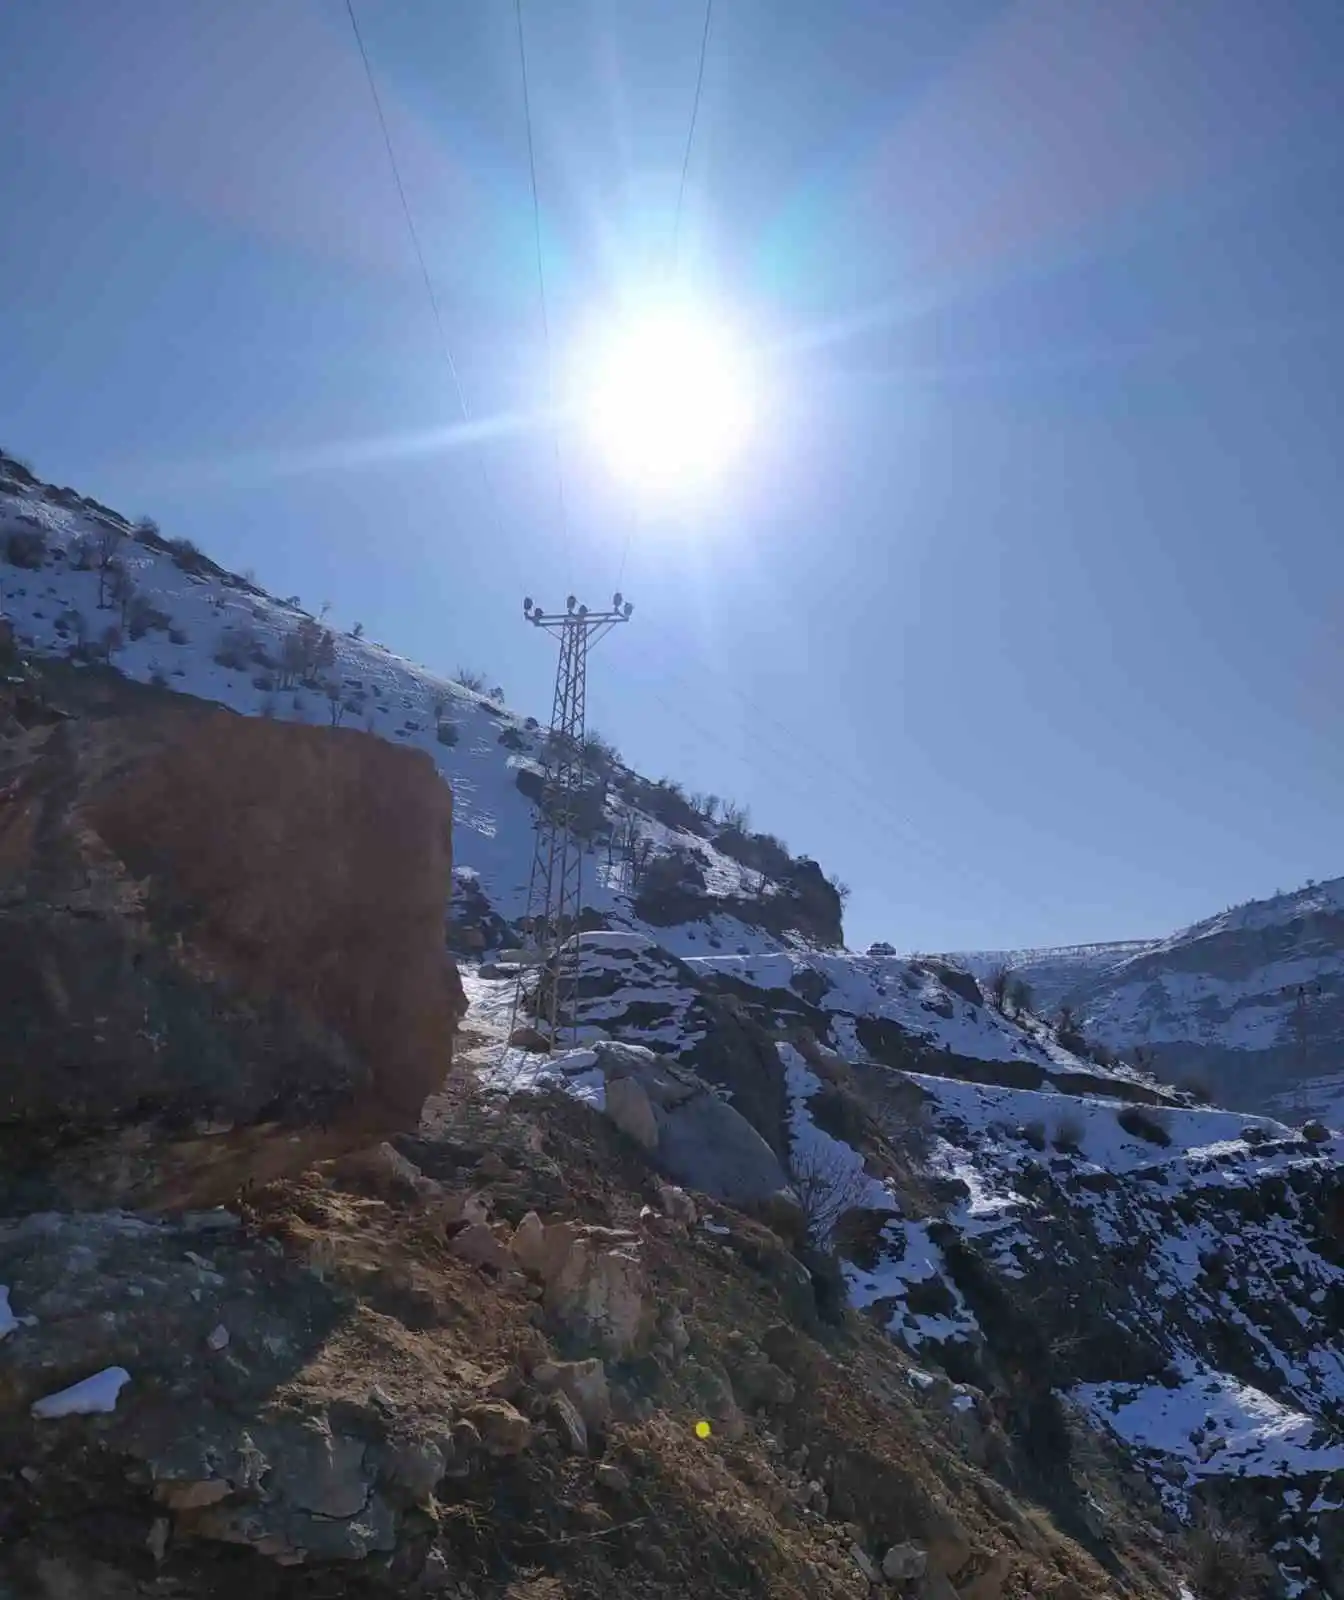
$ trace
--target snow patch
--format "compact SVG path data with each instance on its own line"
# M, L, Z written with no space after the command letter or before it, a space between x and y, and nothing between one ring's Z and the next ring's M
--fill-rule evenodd
M31 1407L32 1416L40 1420L49 1420L68 1416L113 1413L121 1390L130 1380L130 1374L123 1368L114 1366L105 1369L65 1389L37 1401Z
M1275 1478L1344 1470L1344 1446L1326 1441L1322 1430L1310 1416L1286 1406L1260 1389L1186 1358L1177 1362L1179 1380L1173 1387L1119 1383L1078 1385L1069 1397L1097 1422L1138 1451L1161 1454L1183 1463L1188 1481L1226 1475Z

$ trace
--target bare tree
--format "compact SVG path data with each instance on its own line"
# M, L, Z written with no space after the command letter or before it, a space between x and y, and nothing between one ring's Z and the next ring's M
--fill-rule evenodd
M127 630L129 614L138 592L132 575L122 562L117 561L111 569L107 586L110 597L119 613L120 625L123 631Z
M93 569L95 558L95 542L92 537L86 534L82 534L75 537L68 546L71 569L77 571L88 571Z
M790 1152L788 1170L791 1186L802 1208L810 1237L822 1249L830 1244L837 1224L844 1213L865 1203L867 1184L863 1169L846 1159L847 1148L817 1141L804 1146L795 1141Z
M991 1001L995 1008L1002 1014L1006 1014L1012 981L1009 968L1001 963L992 972L989 979L989 986Z
M245 671L253 657L257 643L256 634L249 624L241 623L222 630L213 658L216 663L232 670Z
M100 524L95 540L94 550L99 576L99 587L98 604L100 609L106 609L114 575L120 564L117 558L120 547L125 537L124 528L111 524Z
M321 675L336 663L334 635L312 618L304 617L282 640L280 656L280 688L289 688L300 682L312 686L317 684Z
M582 752L585 764L591 770L599 772L608 771L621 760L620 753L613 743L596 730L587 730Z
M749 808L734 801L724 800L722 804L721 821L724 828L731 829L744 833L748 832L750 821Z
M110 665L113 654L123 647L123 637L121 629L115 624L109 624L100 635L99 646L104 662Z
M337 682L329 680L325 686L325 691L328 702L330 723L333 728L340 726L345 714L346 708L343 698L342 686Z
M631 846L629 856L631 889L638 889L646 877L650 866L655 856L655 843L651 837L637 834Z
M1009 985L1007 995L1015 1016L1019 1019L1031 1011L1034 996L1030 984L1020 977L1012 980Z

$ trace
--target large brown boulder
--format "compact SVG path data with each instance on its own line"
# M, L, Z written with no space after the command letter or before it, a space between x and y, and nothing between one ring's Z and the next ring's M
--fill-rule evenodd
M155 697L126 712L33 729L0 746L0 1206L217 1203L240 1186L410 1125L448 1069L460 988L443 944L450 875L451 795L427 758L360 734L237 717L192 701Z

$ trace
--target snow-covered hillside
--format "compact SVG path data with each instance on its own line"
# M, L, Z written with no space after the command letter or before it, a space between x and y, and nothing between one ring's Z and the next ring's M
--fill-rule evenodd
M1016 978L1030 985L1035 1007L1042 1015L1050 1015L1079 988L1126 961L1154 947L1156 940L1129 940L1068 946L948 953L943 958L971 972L984 984L998 969L1005 968Z
M1006 1460L1006 1435L1029 1438L1042 1463L1073 1450L1080 1430L1099 1433L1131 1463L1133 1490L1152 1518L1190 1519L1201 1507L1246 1524L1278 1568L1286 1594L1340 1595L1344 1462L1344 1355L1336 1336L1344 1306L1340 1140L1275 1119L1176 1102L1130 1069L1109 1070L1068 1053L1030 1017L1022 1027L972 997L963 974L940 972L921 960L798 953L677 958L646 940L595 933L581 938L583 1041L638 1041L699 1071L773 1142L804 1194L820 1192L851 1303L912 1353L912 1382L943 1387L968 1454L989 1469ZM591 1047L551 1060L508 1052L492 1080L506 1088L559 1085L600 1112L605 1104L602 1069ZM466 980L481 1015L505 1017L511 987L508 971ZM1108 1507L1090 1509L1103 1540Z
M959 1437L978 1469L1047 1470L1089 1430L1130 1462L1132 1495L1147 1517L1188 1519L1204 1504L1255 1527L1289 1594L1344 1597L1344 1355L1344 1207L1340 1141L1278 1101L1274 1118L1194 1106L1145 1070L1069 1048L1040 1015L1059 999L1073 1000L1092 1041L1153 1046L1158 1065L1290 1060L1298 984L1310 989L1314 1077L1339 1088L1322 1046L1344 1012L1344 881L1217 917L1168 940L943 958L855 955L818 936L839 902L814 862L793 860L757 835L757 862L675 795L611 763L595 795L585 899L606 925L577 936L579 1050L555 1058L508 1047L518 972L506 955L526 904L545 731L492 699L348 633L333 637L319 675L286 669L287 642L322 634L320 620L74 496L39 484L0 462L0 605L27 653L87 662L100 652L128 677L276 719L352 725L426 753L454 787L457 897L492 959L462 962L483 1083L509 1092L560 1085L600 1115L609 1105L599 1040L641 1044L695 1079L699 1105L726 1100L782 1176L844 1298L910 1352L910 1383L946 1392ZM1009 1017L989 1004L977 980L1005 961L1034 987L1036 1010ZM84 542L118 532L118 595ZM657 864L632 893L620 841L635 838ZM710 1242L730 1232L709 1206L698 1225ZM1247 1104L1269 1083L1250 1072L1236 1080ZM1095 1505L1090 1536L1105 1549L1107 1507Z
M1057 950L979 952L947 957L984 978L1002 964L1031 985L1037 1009L1047 1013L1064 1003L1072 1007L1088 1040L1129 1056L1137 1052L1165 1079L1190 1079L1218 1098L1269 1111L1290 1102L1300 1118L1307 1111L1338 1121L1340 1073L1344 1072L1344 877L1229 909L1161 940L1081 946Z
M1180 932L1076 988L1070 996L1089 1037L1117 1049L1147 1048L1154 1068L1165 1076L1199 1079L1216 1097L1251 1107L1273 1109L1284 1096L1307 1099L1307 1109L1328 1116L1336 1097L1325 1092L1344 1067L1344 878L1226 911Z
M322 670L320 685L288 682L279 669L285 639L311 614L212 564L191 548L140 533L109 509L41 483L0 454L0 614L11 620L22 648L36 654L106 656L107 630L117 629L109 663L129 678L200 697L242 713L315 724L338 721L426 753L452 785L455 807L454 858L462 905L471 900L510 922L526 913L546 730L488 696L434 675L379 644L348 633L333 633L334 657ZM641 847L656 860L676 859L690 871L705 916L649 930L675 948L780 949L803 940L795 931L796 887L716 847L710 828L674 795L665 798L691 826L669 825L641 802L660 790L614 762L604 776L584 865L585 905L618 925L648 929L621 883L621 851ZM99 574L98 541L118 538L114 559L132 593L120 601Z

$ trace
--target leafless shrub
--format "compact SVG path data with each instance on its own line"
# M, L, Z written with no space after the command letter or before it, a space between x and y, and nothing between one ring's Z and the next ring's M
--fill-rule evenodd
M1052 1142L1056 1150L1075 1154L1080 1149L1085 1133L1085 1127L1080 1118L1071 1113L1065 1113L1058 1120L1052 1138Z
M251 628L244 623L223 629L213 657L216 663L232 670L242 671L247 669L252 659L256 638Z
M328 703L330 724L333 728L339 726L343 720L347 709L343 697L343 688L338 682L331 681L325 685L325 691Z
M167 539L167 548L173 562L182 570L190 573L201 570L204 564L203 552L190 538L179 536Z
M790 1153L788 1169L791 1185L803 1211L809 1235L815 1244L824 1249L830 1244L838 1221L846 1212L864 1203L867 1188L863 1171L845 1159L846 1151L838 1145L824 1144L820 1140L801 1146L795 1142Z
M1223 1522L1210 1512L1205 1512L1197 1521L1190 1537L1193 1585L1201 1600L1252 1600L1265 1595L1274 1573L1273 1563L1257 1547L1253 1534L1245 1527Z
M10 533L6 542L6 558L12 566L35 571L42 567L46 553L45 535L40 528L16 530Z
M1173 1142L1169 1128L1169 1118L1159 1109L1130 1104L1116 1114L1119 1126L1132 1136L1161 1147L1167 1147Z
M292 687L299 683L317 688L321 676L336 664L335 640L331 630L325 628L312 618L305 617L282 639L279 668L281 687Z
M104 524L99 527L94 544L94 554L99 577L98 606L103 609L108 606L117 572L123 570L117 554L125 537L125 529L114 524Z
M121 627L124 632L128 630L131 609L138 596L138 589L130 572L121 561L113 563L107 574L107 591L118 613Z
M999 964L991 973L989 981L989 991L991 1002L1000 1013L1006 1013L1008 1005L1008 998L1012 980L1010 971L1006 965Z

